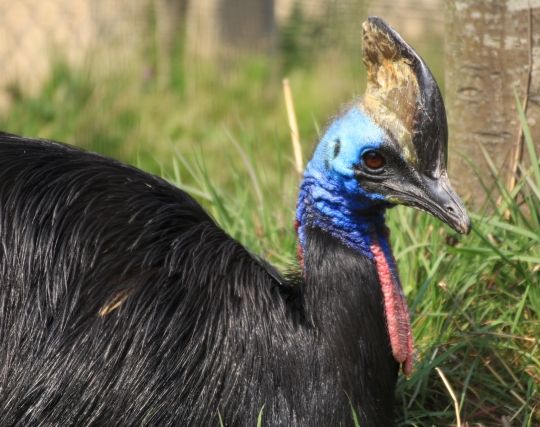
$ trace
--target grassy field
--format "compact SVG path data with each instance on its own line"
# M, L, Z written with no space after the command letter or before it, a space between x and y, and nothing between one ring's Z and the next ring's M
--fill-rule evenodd
M66 141L132 163L146 170L161 175L195 195L230 234L283 269L290 268L295 262L295 238L292 225L298 180L293 167L286 115L282 99L280 78L286 71L291 79L306 158L310 154L321 128L342 103L361 93L364 78L360 60L360 47L349 56L330 52L295 65L294 47L283 47L279 63L256 59L238 60L231 71L218 72L182 65L169 85L158 85L151 64L139 64L123 76L93 77L92 73L59 65L41 92L29 97L12 88L14 103L9 113L0 118L0 128L5 131ZM413 376L399 379L397 414L400 426L456 425L456 407L462 421L474 425L540 426L540 348L540 166L537 161L532 168L522 170L524 177L513 195L495 187L487 211L474 214L472 235L461 237L423 213L401 208L392 209L388 214L397 260L412 313L418 358ZM423 52L441 80L440 53L427 46ZM456 403L435 368L439 368L455 392ZM533 145L529 137L527 147L533 155ZM502 192L503 204L494 203ZM511 213L507 221L504 216L505 209Z

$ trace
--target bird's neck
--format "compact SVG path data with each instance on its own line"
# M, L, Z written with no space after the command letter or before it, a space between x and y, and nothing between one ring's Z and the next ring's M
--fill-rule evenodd
M302 182L299 193L296 218L296 226L298 237L298 253L301 264L303 261L304 253L307 243L307 229L318 228L323 230L349 248L370 259L375 259L371 248L374 238L386 242L387 234L384 217L385 210L384 205L374 205L372 201L358 197L353 197L348 193L337 183L324 179L316 175L307 175Z
M381 289L378 283L377 270L372 259L358 251L346 246L339 240L320 228L305 228L303 305L306 317L316 333L318 341L318 351L312 358L320 357L322 366L338 387L345 395L356 412L362 425L393 425L392 421L395 387L397 378L398 366L392 354L386 326Z
M306 280L306 285L304 298L307 312L322 322L331 322L323 327L336 328L336 333L345 330L352 334L350 339L358 335L359 340L369 339L371 343L378 343L380 352L386 353L390 351L396 361L402 365L407 374L412 370L412 339L408 310L399 279L396 264L389 244L388 231L384 219L385 207L358 197L352 197L332 183L307 176L300 187L296 221L298 240L298 255ZM372 329L359 328L358 322L370 322ZM357 319L357 313L363 313L372 319ZM350 330L342 325L355 323L355 329ZM333 313L328 319L320 317L320 313ZM371 334L378 330L376 338Z

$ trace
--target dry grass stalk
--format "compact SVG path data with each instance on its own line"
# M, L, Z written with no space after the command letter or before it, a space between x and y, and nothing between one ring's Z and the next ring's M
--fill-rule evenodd
M435 369L441 378L454 403L454 407L456 415L456 426L458 427L462 427L460 415L460 409L458 401L454 391L446 377L440 368L436 367Z
M303 172L303 164L302 153L299 134L298 127L294 105L292 94L289 81L286 77L283 81L283 88L284 94L288 117L289 126L291 131L291 139L293 148L295 163L295 169L300 176Z
M110 313L122 305L123 302L127 299L128 295L128 293L124 291L122 291L115 295L111 301L100 309L98 313L99 317L103 317Z

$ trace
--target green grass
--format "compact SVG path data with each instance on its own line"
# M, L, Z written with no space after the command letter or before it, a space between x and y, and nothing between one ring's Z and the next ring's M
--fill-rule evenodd
M233 72L218 73L201 69L193 79L188 72L169 87L160 87L142 72L146 65L137 66L128 74L97 79L89 73L58 66L39 95L26 96L13 89L14 103L9 113L0 118L1 130L66 141L127 161L165 177L195 195L227 231L253 251L273 261L279 268L289 268L295 261L294 208L298 179L294 172L286 116L282 100L279 68L263 59L251 59L239 64ZM540 353L538 348L540 303L540 168L529 133L524 132L533 167L524 168L516 191L508 195L499 179L492 192L490 182L485 185L490 195L485 211L474 214L472 235L463 238L429 216L411 209L395 208L388 213L394 248L412 314L418 357L415 370L410 379L401 378L398 385L397 410L400 426L439 426L456 424L452 399L435 369L441 368L457 395L462 422L529 427L540 424ZM309 153L325 120L337 111L341 103L362 92L363 72L358 61L326 54L302 68L288 64L306 157ZM501 193L503 204L495 203Z

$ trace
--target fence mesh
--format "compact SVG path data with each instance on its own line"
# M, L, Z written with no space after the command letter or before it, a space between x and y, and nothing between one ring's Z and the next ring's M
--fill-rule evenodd
M108 46L123 46L122 51L128 52L130 47L140 39L145 20L145 10L149 3L145 0L118 0L114 1L94 0L50 0L46 1L30 0L0 0L0 64L2 70L0 74L0 89L10 84L16 82L27 91L33 91L39 88L50 69L51 60L60 58L72 64L80 64L91 51Z
M160 20L165 20L182 10L186 13L188 21L172 20L171 28L182 26L197 32L197 26L190 25L189 8L195 9L194 5L207 4L209 11L228 2L231 7L246 0L192 0L145 0L16 0L0 0L0 106L6 103L6 87L15 82L26 91L31 92L38 89L48 74L52 59L62 59L71 64L80 64L96 51L102 52L100 67L109 67L120 62L131 55L140 53L144 43L160 34L159 29L167 26L160 25ZM426 28L442 31L442 0L384 0L365 2L358 0L266 0L274 11L277 29L286 22L295 7L300 7L307 18L325 22L325 14L335 6L333 10L341 10L341 18L333 21L334 29L339 32L340 20L347 19L346 5L357 4L365 5L366 12L384 16L389 22L406 26L401 32L413 34ZM204 34L196 34L187 40L203 39ZM235 22L250 21L250 16L238 18ZM238 14L250 9L239 7ZM188 7L178 7L180 3Z

